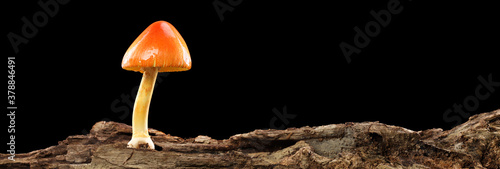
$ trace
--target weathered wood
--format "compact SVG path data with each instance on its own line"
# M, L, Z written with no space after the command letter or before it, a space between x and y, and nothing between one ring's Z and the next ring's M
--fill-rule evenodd
M471 117L469 121L450 130L432 129L421 131L413 131L400 127L374 122L336 124L314 127L291 128L284 130L256 130L248 133L238 134L224 140L216 140L206 136L186 139L169 135L157 130L148 129L158 150L134 149L125 148L131 137L131 127L125 124L113 122L99 122L95 124L89 134L70 136L56 145L44 149L22 154L16 154L16 161L7 160L8 154L0 154L0 168L145 168L500 168L500 109L492 112L479 114Z

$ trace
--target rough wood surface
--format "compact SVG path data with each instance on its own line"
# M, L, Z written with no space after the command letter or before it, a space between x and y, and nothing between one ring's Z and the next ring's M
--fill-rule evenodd
M130 149L125 147L131 136L131 127L125 124L113 122L97 122L88 135L82 135L70 136L57 145L23 154L16 154L16 161L7 160L8 154L0 154L0 168L159 168L489 168L496 169L500 168L500 109L492 112L480 114L470 117L469 121L450 130L432 129L421 131L413 131L400 127L373 122L336 124L314 127L291 128L284 130L257 130L243 134L238 134L224 140L216 140L206 136L200 136L188 139L168 135L154 129L149 129L158 150Z

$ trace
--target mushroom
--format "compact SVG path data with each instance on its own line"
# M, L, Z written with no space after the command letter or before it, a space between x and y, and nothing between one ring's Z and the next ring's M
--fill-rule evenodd
M148 132L148 115L150 103L157 75L160 72L172 72L185 71L191 69L191 58L185 41L173 25L165 21L157 21L152 24L143 31L131 45L126 52L122 61L122 68L126 70L139 72L143 73L142 79L139 87L134 106L132 124L132 138L127 145L128 148L139 148L143 145L147 144L147 148L154 149L154 145Z

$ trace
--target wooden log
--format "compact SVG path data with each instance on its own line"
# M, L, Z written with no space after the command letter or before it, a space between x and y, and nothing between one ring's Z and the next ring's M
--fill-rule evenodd
M44 149L16 155L16 161L8 160L9 154L0 154L0 168L159 168L500 168L500 110L491 112L471 116L467 122L447 131L440 129L430 129L422 131L414 131L399 127L376 122L371 122L336 124L313 127L290 128L285 130L257 130L247 133L234 135L224 140L213 139L208 136L202 136L186 139L169 135L154 129L148 129L156 147L156 150L136 149L125 148L131 137L131 126L115 122L99 122L95 124L89 134L70 136L56 145Z

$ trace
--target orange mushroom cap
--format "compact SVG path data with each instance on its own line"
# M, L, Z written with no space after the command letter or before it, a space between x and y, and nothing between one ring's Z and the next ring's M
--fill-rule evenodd
M131 45L126 52L122 61L122 69L143 72L142 68L149 67L157 67L159 72L170 72L185 71L191 69L191 60L188 48L183 38L173 25L165 21L158 21L153 23L144 30Z

